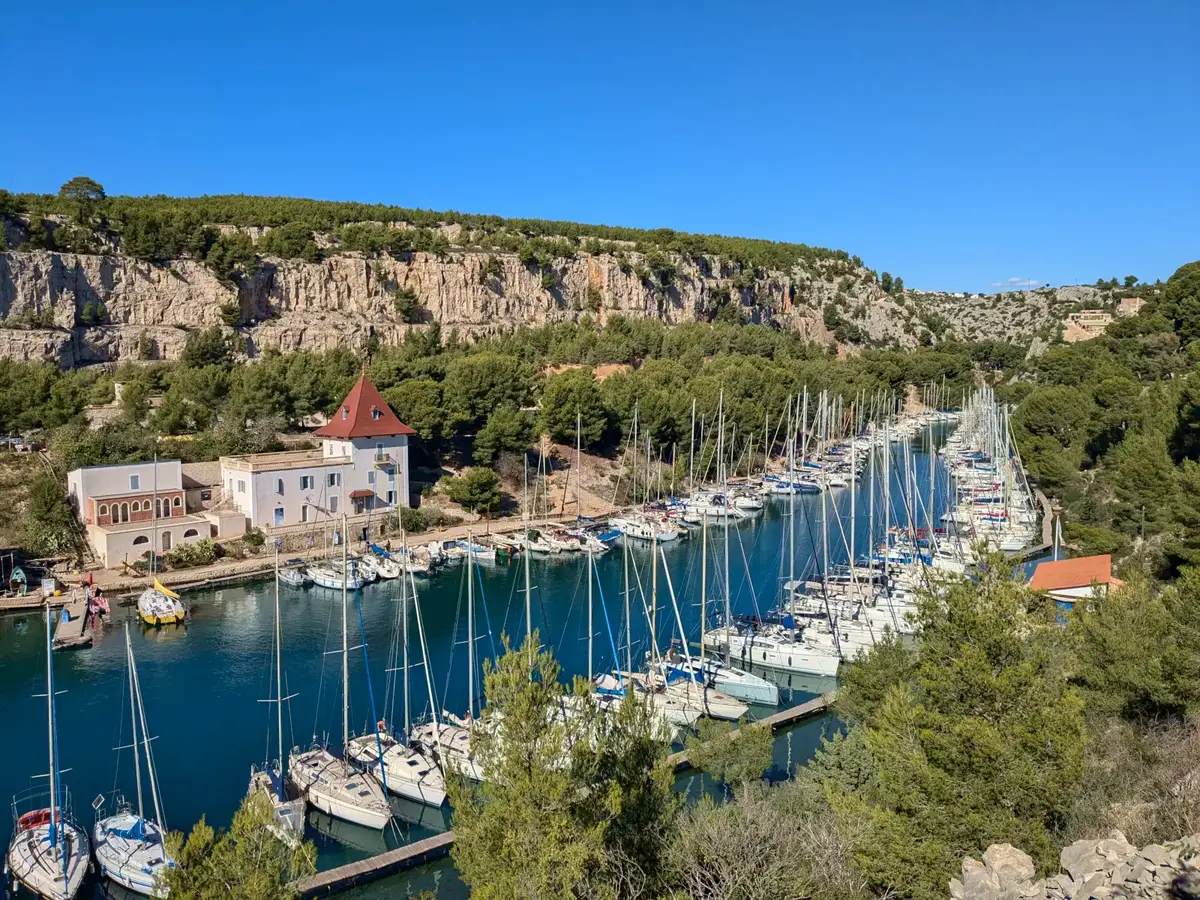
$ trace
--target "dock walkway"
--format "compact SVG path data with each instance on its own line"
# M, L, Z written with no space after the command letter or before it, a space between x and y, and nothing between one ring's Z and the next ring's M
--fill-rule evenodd
M63 613L56 616L56 624L53 635L53 647L56 650L83 646L92 643L92 633L88 623L87 602L82 599L74 599L64 606Z
M303 900L328 896L368 882L389 876L448 855L454 842L453 830L371 857L331 869L297 881L293 886ZM757 722L774 730L826 711L835 699L835 693L830 693L773 714ZM688 751L684 750L668 757L676 772L689 768ZM736 739L736 729L730 736Z

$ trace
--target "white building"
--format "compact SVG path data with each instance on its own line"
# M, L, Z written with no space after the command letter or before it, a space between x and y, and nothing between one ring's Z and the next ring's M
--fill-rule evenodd
M319 449L267 453L221 458L221 483L225 500L245 516L250 526L275 527L331 521L345 514L353 516L377 510L384 513L409 504L408 437L416 432L402 423L363 374L326 424L313 433L323 441Z
M214 526L207 516L194 514L187 509L180 460L78 468L69 473L67 479L68 494L86 531L91 548L104 565L111 568L142 559L153 546L159 555L170 551L173 547L214 535Z

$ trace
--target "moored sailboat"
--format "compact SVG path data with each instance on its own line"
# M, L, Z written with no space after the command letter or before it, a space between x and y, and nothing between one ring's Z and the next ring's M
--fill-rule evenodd
M294 748L289 759L290 779L296 790L302 794L312 806L332 816L370 828L383 829L391 819L391 811L382 787L372 776L354 770L346 760L330 751L327 747L317 745L304 752ZM349 672L347 606L348 578L341 581L342 597L342 696L343 714L342 747L346 748L350 742L349 719ZM351 572L344 542L342 572Z
M120 797L117 802L115 815L103 816L103 804L97 808L97 819L93 831L96 860L103 876L129 890L146 896L165 897L168 890L163 880L166 870L174 865L165 848L165 829L156 773L146 723L144 708L129 631L126 624L125 639L130 697L131 728L135 778L137 789L137 812ZM147 779L151 793L153 818L144 816L139 741L145 757Z
M5 872L34 894L49 900L72 900L76 895L89 868L90 848L87 835L72 820L69 796L62 786L58 752L50 611L48 605L45 612L47 668L46 672L49 758L48 791L31 790L13 799L14 832L5 857ZM39 801L48 794L49 807L41 807Z
M295 695L283 696L282 661L281 645L282 635L279 596L279 563L277 542L275 563L277 572L275 595L274 663L275 673L275 697L264 702L276 703L279 758L276 764L265 763L260 767L252 766L248 790L249 795L261 793L270 801L275 818L274 831L285 843L295 846L303 838L305 803L303 795L295 799L289 798L286 765L287 759L284 752L282 704Z

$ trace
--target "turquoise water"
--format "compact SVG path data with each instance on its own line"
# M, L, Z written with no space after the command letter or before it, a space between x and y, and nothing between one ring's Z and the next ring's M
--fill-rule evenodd
M273 585L269 583L187 593L188 625L157 630L141 627L128 606L114 608L113 622L90 648L54 654L60 753L78 822L90 828L92 798L120 790L133 799L132 758L112 749L129 741L128 701L122 626L130 625L168 827L186 830L203 815L212 825L227 825L246 789L250 765L276 755L273 705L258 701L272 696ZM341 593L311 587L301 590L281 588L286 693L296 695L285 708L286 743L303 745L327 734L338 740L341 729ZM45 701L45 631L40 615L0 616L0 718L5 724L0 754L0 796L10 797L46 768ZM533 561L533 621L569 675L587 672L587 566L577 557ZM460 713L467 709L466 567L418 583L438 705ZM787 500L776 500L759 517L731 527L729 554L732 604L737 612L768 608L777 600L780 577L787 569ZM375 706L371 703L361 648L350 651L351 729L359 732L380 716L399 722L402 702L387 703L388 651L399 584L385 581L365 588L360 601ZM448 828L448 812L396 801L397 828L383 835L309 812L310 836L318 845L320 868L332 867ZM519 639L524 633L524 565L477 568L477 654L489 657L505 632ZM598 559L593 652L597 671L612 665L614 642L624 663L623 558L620 548ZM696 531L691 539L665 546L667 569L690 640L699 634L700 540ZM395 896L436 886L445 897L466 896L447 862L364 888L354 896ZM818 718L782 734L776 745L776 777L806 760L832 721ZM810 571L819 537L819 497L797 498L796 573ZM710 528L709 598L719 597L724 551L722 528ZM667 578L660 566L658 634L661 645L675 630ZM629 555L635 607L638 583L650 590L650 548L634 547ZM799 703L833 684L799 677L783 684L786 704ZM428 712L429 701L422 670L412 670L410 693L414 718ZM635 661L644 656L648 627L636 608L632 627ZM866 499L860 495L859 553L866 551ZM350 648L362 645L354 602L350 610ZM848 515L849 491L830 494ZM681 780L681 788L700 791L699 775Z

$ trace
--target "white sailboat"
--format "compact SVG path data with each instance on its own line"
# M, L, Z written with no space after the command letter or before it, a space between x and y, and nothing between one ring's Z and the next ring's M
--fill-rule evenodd
M103 817L103 805L98 806L93 836L96 859L101 875L133 892L152 897L164 897L168 894L163 878L167 869L175 865L167 854L164 843L165 827L150 741L147 731L144 707L127 623L125 629L126 661L128 669L133 756L137 795L137 813L119 797L116 814ZM139 741L145 756L146 770L153 806L153 819L144 816Z
M279 548L277 542L275 564L277 575L275 582L275 698L265 701L276 704L279 759L275 764L266 763L260 767L251 767L248 795L260 793L267 797L271 803L275 818L274 831L285 843L294 846L302 840L304 829L304 817L306 802L303 795L295 799L289 798L287 788L286 756L284 752L282 704L296 695L283 696L281 649L281 620L279 598Z
M684 654L671 653L662 661L663 674L670 680L682 677L734 699L764 705L777 706L779 702L779 690L778 685L750 672L723 663L706 654L704 637L707 625L707 569L708 519L706 515L702 524L701 596L701 630L700 653L698 660L692 657L684 643ZM720 717L709 708L705 711L712 717Z
M400 581L401 589L397 612L398 623L393 629L393 662L397 643L402 651L403 701L404 727L398 736L389 732L384 721L375 731L351 739L346 750L347 756L353 763L377 777L390 793L431 806L441 807L447 796L444 778L435 761L421 750L404 743L409 721L409 681L408 586L411 576L406 574ZM397 666L389 667L389 683L393 685ZM394 686L387 693L394 696ZM416 593L413 585L414 602Z
M87 835L72 822L69 797L61 785L61 772L58 757L50 609L46 606L46 632L48 741L48 808L37 804L47 792L34 789L13 799L14 832L5 857L5 872L34 894L49 900L73 900L89 867L90 849Z
M468 717L464 719L444 711L439 721L431 688L431 721L412 727L410 734L411 742L438 759L444 771L452 771L476 782L484 781L484 773L471 749L471 727L479 722L475 716L475 654L474 587L471 562L472 558L470 554L466 556L468 652L467 656L469 708ZM423 628L418 607L417 618L423 649L425 646ZM429 679L429 669L426 663L426 675Z
M291 782L313 807L335 817L370 828L383 829L391 819L391 810L382 786L369 774L357 772L343 759L336 756L325 747L315 746L307 751L293 750L289 760ZM342 747L346 748L350 742L349 719L349 665L347 619L347 583L344 579L341 584L342 594L342 659L343 667L342 690L343 714ZM346 547L343 541L343 572L350 572ZM345 531L345 516L343 516L343 535Z

